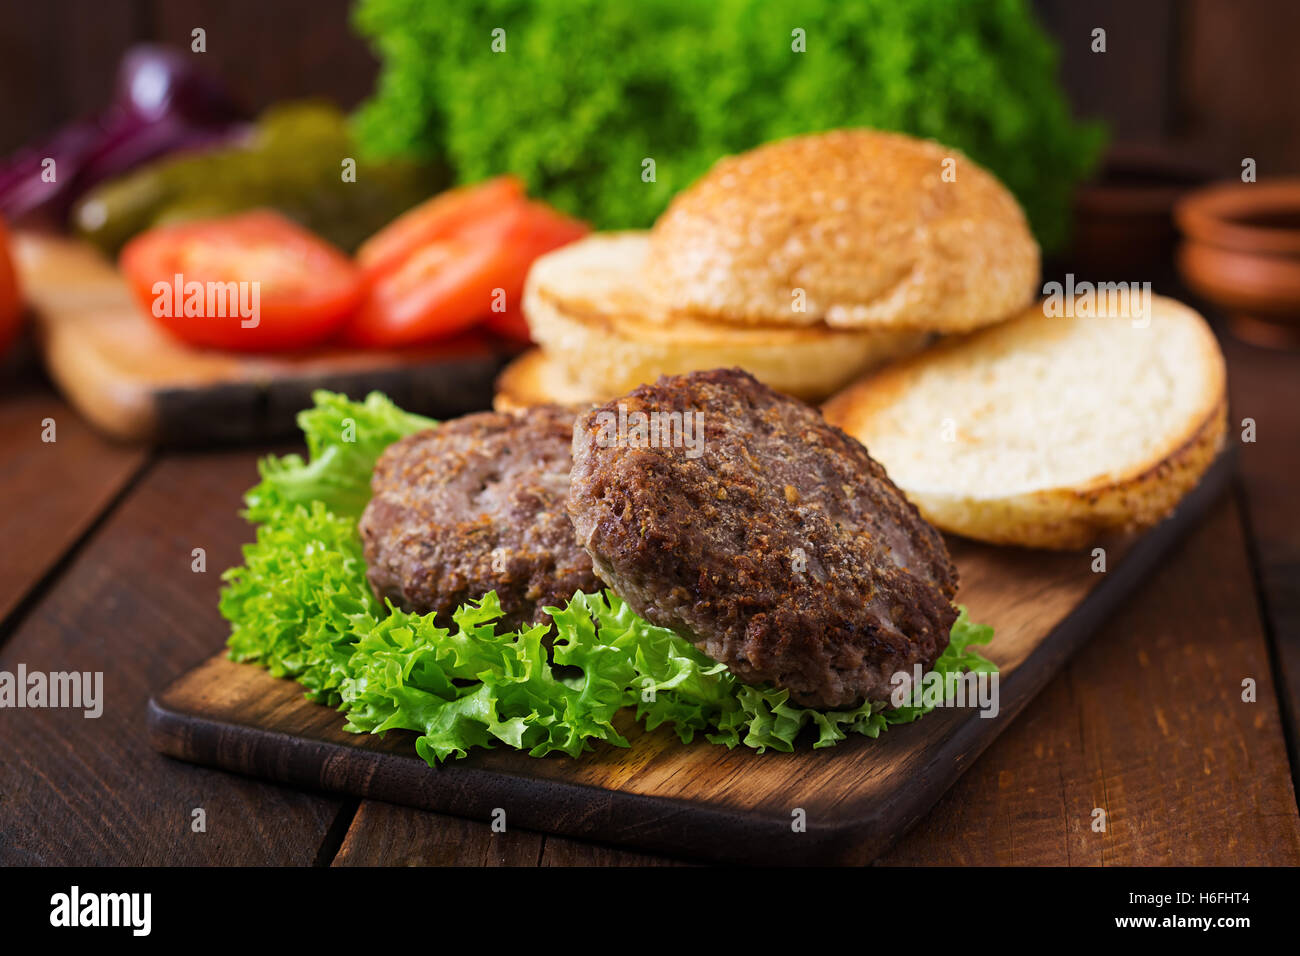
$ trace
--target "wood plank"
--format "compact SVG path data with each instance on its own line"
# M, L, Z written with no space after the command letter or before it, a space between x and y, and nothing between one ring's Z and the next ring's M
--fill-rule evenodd
M157 463L82 549L55 585L32 609L0 652L0 669L14 673L21 662L30 671L102 671L104 712L95 720L73 710L10 710L0 722L0 788L5 826L0 827L0 864L160 865L201 864L311 864L340 812L350 813L351 803L173 762L149 748L144 712L149 695L218 648L228 632L216 609L219 572L237 559L240 542L251 538L251 529L234 519L239 493L254 473L255 454L174 456ZM206 812L207 833L191 832L191 813L198 807ZM192 548L206 548L207 572L192 572Z
M677 860L524 830L508 828L505 832L494 832L490 824L373 800L363 801L332 864L336 866L416 865L429 866L681 866Z
M1300 6L1289 0L1253 0L1249 5L1220 3L1215 0L1190 0L1180 7L1182 53L1178 63L1176 115L1180 122L1172 132L1186 147L1214 160L1224 178L1240 177L1242 159L1255 158L1261 179L1300 171L1300 70L1296 69L1293 38L1300 32Z
M35 329L48 372L65 396L96 428L117 439L183 445L228 441L265 441L293 433L297 411L311 405L310 394L315 388L330 388L359 398L372 389L381 390L405 409L447 418L491 406L494 377L507 356L476 332L434 346L389 350L362 350L331 347L295 354L244 354L192 348L166 334L142 312L115 268L86 243L29 233L16 236L14 245L21 283L35 317Z
M7 504L0 512L0 595L0 641L11 625L5 623L29 594L48 575L145 464L149 456L144 449L119 446L103 440L38 377L20 370L0 388L0 448L5 449L0 469L0 499ZM53 421L53 442L43 441L47 420Z
M601 866L670 867L690 865L681 860L660 855L654 855L551 835L545 838L540 866L547 867Z
M323 96L349 109L372 91L379 66L364 40L349 27L349 13L354 0L277 0L273 3L248 2L232 3L228 0L147 0L151 33L159 42L188 49L193 27L205 28L208 50L203 56L205 66L226 83L240 100L256 111L285 100Z
M489 824L435 813L430 813L379 801L363 801L332 864L336 866L536 866L542 854L543 836L539 833L511 828L507 817L505 832L493 832Z
M1239 439L1244 418L1254 420L1257 441L1241 443L1239 481L1260 595L1276 660L1283 713L1287 727L1294 787L1300 788L1300 504L1297 500L1297 476L1300 472L1300 354L1264 349L1225 336L1223 344L1229 367L1229 382L1233 414L1229 433Z
M0 128L0 157L50 134L68 120L101 110L110 99L120 56L136 37L137 16L144 0L120 0L111 4L78 0L43 0L39 3L6 5L4 30L0 32L0 115L5 119Z
M1091 644L1081 652L917 828L880 862L892 865L1295 865L1300 862L1300 826L1265 644L1250 578L1238 509L1227 497ZM1257 703L1241 702L1241 679L1257 680ZM1092 831L1093 813L1098 806L1108 813L1106 832Z
M430 769L414 754L409 733L391 733L385 738L346 734L334 711L305 702L297 685L215 656L156 697L149 712L156 746L168 754L288 782L485 820L500 806L518 826L674 854L727 860L861 862L873 859L923 814L1087 638L1089 634L1226 486L1231 462L1221 460L1176 516L1132 545L1122 558L1113 550L1107 575L1092 574L1089 554L1040 554L957 542L953 554L972 615L999 631L990 653L1002 669L1000 715L992 721L955 708L938 711L916 724L892 730L877 741L854 739L830 750L761 755L703 745L683 746L665 728L647 734L626 718L621 728L633 745L627 750L603 746L579 760L560 757L537 759L501 748ZM796 808L807 814L807 832L794 833L790 823Z
M1148 0L1137 5L1129 0L1093 0L1085 5L1068 0L1034 0L1035 12L1057 44L1061 64L1056 72L1076 115L1087 118L1104 118L1113 139L1120 142L1150 142L1164 135L1172 124L1174 65L1178 53L1177 4L1174 0ZM1093 29L1105 28L1107 45L1105 53L1093 53Z

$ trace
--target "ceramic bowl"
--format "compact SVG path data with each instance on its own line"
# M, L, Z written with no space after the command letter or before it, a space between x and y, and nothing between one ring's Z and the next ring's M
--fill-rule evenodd
M1300 347L1300 178L1214 185L1187 195L1175 206L1175 220L1185 238L1177 253L1177 265L1185 282L1196 292L1228 314L1233 332L1245 340L1274 347Z

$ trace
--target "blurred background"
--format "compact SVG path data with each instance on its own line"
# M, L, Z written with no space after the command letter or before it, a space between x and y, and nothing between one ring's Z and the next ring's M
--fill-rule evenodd
M1294 41L1300 34L1300 5L1290 0L1091 0L1033 0L1041 24L1060 46L1062 83L1078 115L1105 119L1116 143L1174 147L1213 166L1235 170L1244 143L1268 174L1300 171L1300 73ZM295 97L327 96L346 108L355 106L371 92L380 64L349 24L350 0L42 0L7 6L0 45L0 154L8 153L74 116L101 107L123 51L135 42L148 41L187 46L191 28L199 24L208 31L207 65L253 110ZM1090 51L1092 29L1107 28L1107 53L1101 57Z

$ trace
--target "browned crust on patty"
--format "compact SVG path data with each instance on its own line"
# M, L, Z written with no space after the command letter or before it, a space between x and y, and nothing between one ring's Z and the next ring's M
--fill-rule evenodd
M407 437L389 447L377 463L372 481L373 497L360 522L370 582L377 596L405 610L435 614L440 624L450 623L450 611L495 589L504 611L502 628L542 621L544 606L563 606L576 591L599 589L588 556L576 540L565 507L568 488L573 409L546 404L513 414L477 413Z
M891 675L918 663L928 668L945 648L957 612L952 603L958 580L939 532L926 523L859 442L825 421L817 410L773 391L739 369L668 376L579 416L574 428L572 477L567 508L598 575L649 622L677 630L748 683L770 683L790 690L792 700L808 706L840 707L889 698ZM613 440L603 413L617 415L620 402L626 412L698 412L702 415L703 453L693 459L684 444L634 448L635 442Z

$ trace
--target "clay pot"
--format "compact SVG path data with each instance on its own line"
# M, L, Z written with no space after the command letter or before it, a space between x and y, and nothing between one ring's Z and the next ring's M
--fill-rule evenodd
M1245 340L1273 347L1300 347L1300 177L1251 183L1226 183L1199 190L1182 199L1175 207L1175 219L1185 238L1177 254L1177 264L1184 281L1200 295L1229 314L1232 331Z

